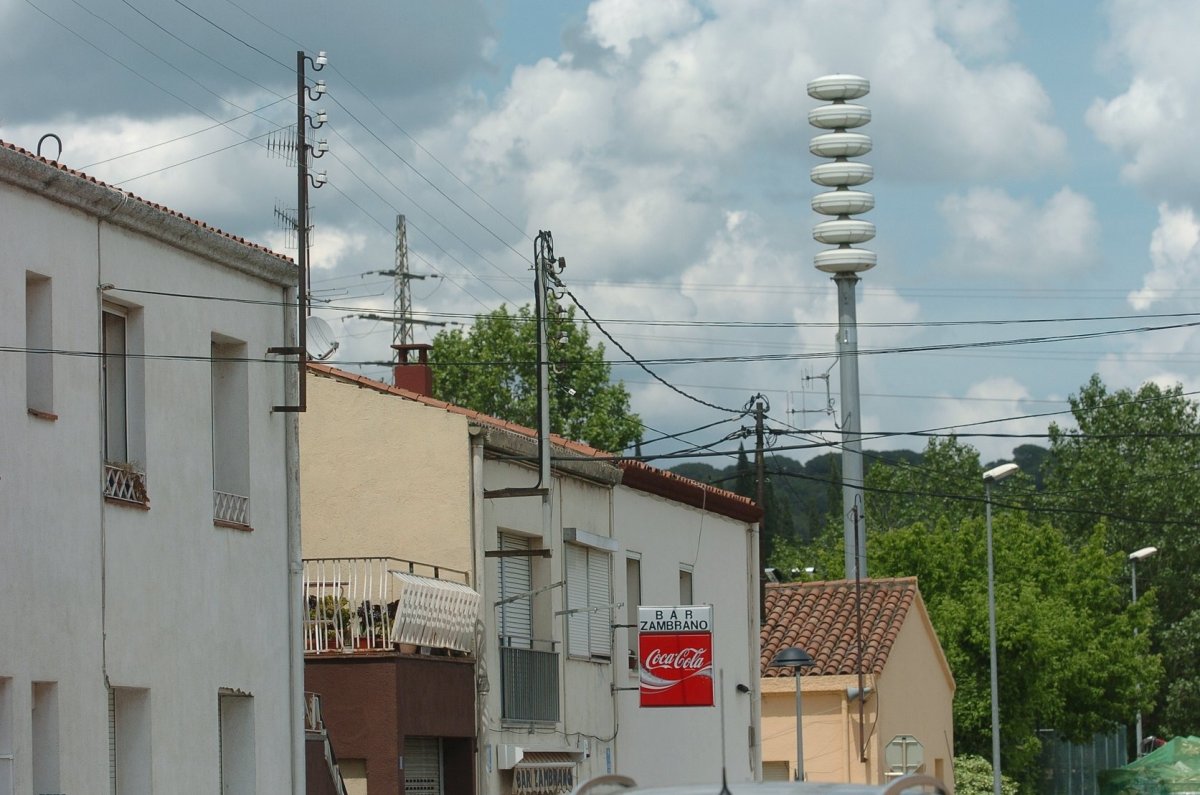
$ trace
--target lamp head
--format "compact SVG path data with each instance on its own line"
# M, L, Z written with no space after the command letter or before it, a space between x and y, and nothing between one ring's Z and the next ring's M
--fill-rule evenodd
M1131 553L1128 555L1128 559L1132 561L1137 561L1145 559L1157 554L1158 550L1156 547L1148 546Z
M1019 471L1019 466L1014 463L1008 463L1002 464L987 471L983 475L983 481L987 484L994 483L1004 479Z
M780 651L775 655L770 664L770 667L786 667L797 669L816 665L816 661L812 658L810 654L800 647L790 647Z

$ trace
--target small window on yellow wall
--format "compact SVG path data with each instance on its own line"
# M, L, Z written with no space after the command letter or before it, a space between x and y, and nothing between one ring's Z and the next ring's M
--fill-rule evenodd
M789 773L789 762L785 761L763 761L763 782L778 781L786 781L790 780Z

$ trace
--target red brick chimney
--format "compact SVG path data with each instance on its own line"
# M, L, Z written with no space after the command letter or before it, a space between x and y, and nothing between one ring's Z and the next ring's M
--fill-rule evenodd
M432 398L432 371L428 362L428 357L433 345L421 343L422 344L400 344L390 346L399 353L398 359L394 367L394 386ZM415 362L412 354L416 353Z

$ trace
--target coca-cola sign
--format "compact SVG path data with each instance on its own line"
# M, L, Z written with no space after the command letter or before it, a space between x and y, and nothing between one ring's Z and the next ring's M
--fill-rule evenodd
M712 626L712 606L639 607L640 706L647 707L692 706L710 706L714 705Z

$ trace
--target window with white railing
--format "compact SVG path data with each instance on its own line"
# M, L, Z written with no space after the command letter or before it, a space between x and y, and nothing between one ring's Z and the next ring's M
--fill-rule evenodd
M102 375L103 441L105 466L104 497L120 502L148 506L149 502L146 483L145 460L145 436L144 371L141 314L140 310L106 303L102 311L101 360Z
M51 288L51 278L26 271L26 337L25 344L27 408L30 415L44 419L55 419L53 393L53 355Z
M249 503L250 480L249 465L249 426L247 345L242 342L214 335L211 344L212 455L213 459L214 520L217 525L246 528L250 526Z

